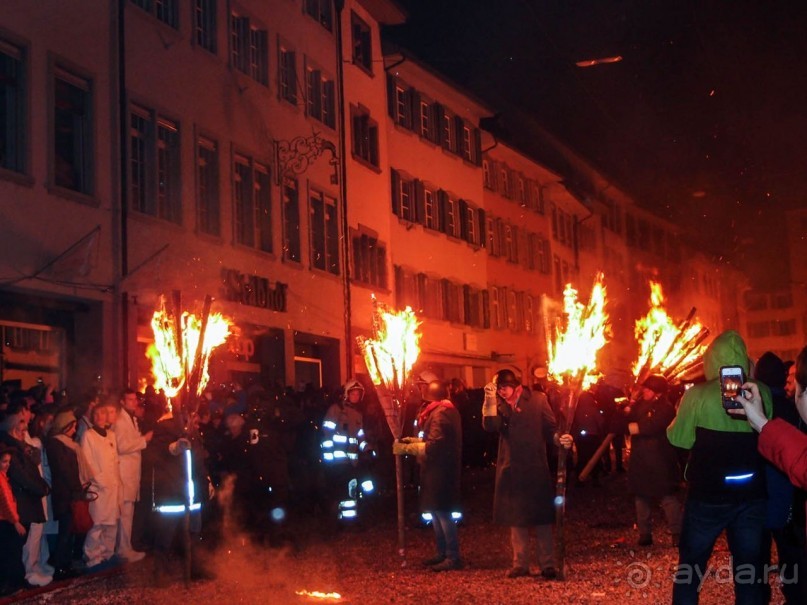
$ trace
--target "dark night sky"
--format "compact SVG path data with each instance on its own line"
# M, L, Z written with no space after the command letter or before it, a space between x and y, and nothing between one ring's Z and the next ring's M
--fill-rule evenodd
M389 36L472 92L495 105L499 97L534 115L540 123L611 177L643 205L687 228L694 242L734 260L761 284L784 276L770 267L785 263L780 236L783 209L807 202L807 3L795 1L585 0L398 0L410 14L408 25L390 30ZM574 66L578 60L621 55L622 62L586 68Z

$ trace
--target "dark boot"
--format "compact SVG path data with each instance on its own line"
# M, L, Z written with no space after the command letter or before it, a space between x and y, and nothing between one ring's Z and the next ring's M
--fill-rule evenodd
M158 551L155 555L153 566L153 583L156 588L166 588L170 583L168 575L168 558L166 554Z

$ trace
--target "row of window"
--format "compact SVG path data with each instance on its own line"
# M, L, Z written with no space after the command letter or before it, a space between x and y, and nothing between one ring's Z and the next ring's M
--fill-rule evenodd
M450 280L408 270L400 266L395 266L395 298L397 307L411 306L423 317L481 328L489 328L531 333L535 330L536 300L531 294L505 287L493 286L483 290L466 284L455 283Z
M485 157L482 162L483 172L483 184L486 189L496 192L506 198L518 202L521 207L533 210L541 214L545 214L546 190L537 180L531 179L523 174L512 169L504 162L495 160Z
M180 155L180 132L178 123L166 118L143 106L133 106L130 115L129 159L130 171L130 205L134 211L178 224L182 223ZM272 237L272 184L270 163L234 151L232 158L233 239L236 243L265 252L275 252ZM221 238L221 221L220 144L213 138L200 134L195 141L197 228L200 232ZM309 232L311 266L335 274L340 274L338 226L336 199L312 187L308 193ZM282 184L282 257L287 260L301 263L299 183L296 179L286 178Z
M749 291L745 293L745 305L749 311L764 310L769 307L775 309L785 309L793 306L793 297L791 292L772 293L772 294Z
M578 224L575 216L552 204L551 207L551 226L553 239L563 245L570 248L575 248L577 237Z
M253 19L235 6L230 12L229 19L230 60L233 67L264 85L268 85L268 31ZM193 38L194 44L214 54L218 54L218 0L192 0ZM371 28L357 15L351 12L351 27L353 63L372 74L372 51ZM130 0L133 4L174 29L179 29L179 0ZM331 0L303 0L302 11L321 24L329 31L333 31L334 12Z
M494 257L500 257L511 263L520 264L524 269L538 271L547 275L551 272L550 253L550 242L540 234L530 232L499 218L487 216L487 247L488 254Z
M482 164L481 143L481 132L472 123L458 115L442 104L435 101L397 77L387 74L388 113L398 126L417 133L421 138L437 145L473 164L478 165Z
M392 212L403 221L421 224L425 227L465 241L475 246L484 246L486 241L482 237L482 227L486 224L484 210L443 190L395 169L391 169L392 190Z
M52 95L48 103L49 120L43 120L50 124L48 146L52 162L49 167L50 185L90 196L94 195L92 116L94 115L92 80L56 62L49 68L52 87ZM0 168L24 175L29 174L27 151L29 142L28 117L27 48L0 39Z
M796 319L790 319L788 320L772 320L752 322L748 322L747 327L749 337L754 338L761 338L771 336L790 336L795 334L797 326Z
M639 248L656 256L680 263L681 253L680 243L674 235L665 231L662 227L653 225L646 220L630 214L625 214L625 236L628 246Z

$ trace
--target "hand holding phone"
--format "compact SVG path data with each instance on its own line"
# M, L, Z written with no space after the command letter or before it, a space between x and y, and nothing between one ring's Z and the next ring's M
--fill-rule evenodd
M742 404L734 399L741 392L742 386L746 381L743 368L740 366L722 366L719 371L719 375L722 403L725 410L736 409L742 409Z

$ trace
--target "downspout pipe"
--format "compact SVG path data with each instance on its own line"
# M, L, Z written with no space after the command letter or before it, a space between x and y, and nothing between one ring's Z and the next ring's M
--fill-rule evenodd
M336 62L336 75L338 92L339 134L339 184L341 203L342 259L342 275L344 314L345 352L345 366L346 376L350 376L353 372L353 350L350 259L350 249L347 182L346 135L347 130L345 104L343 41L342 17L344 6L344 0L334 0L336 15L335 26Z

